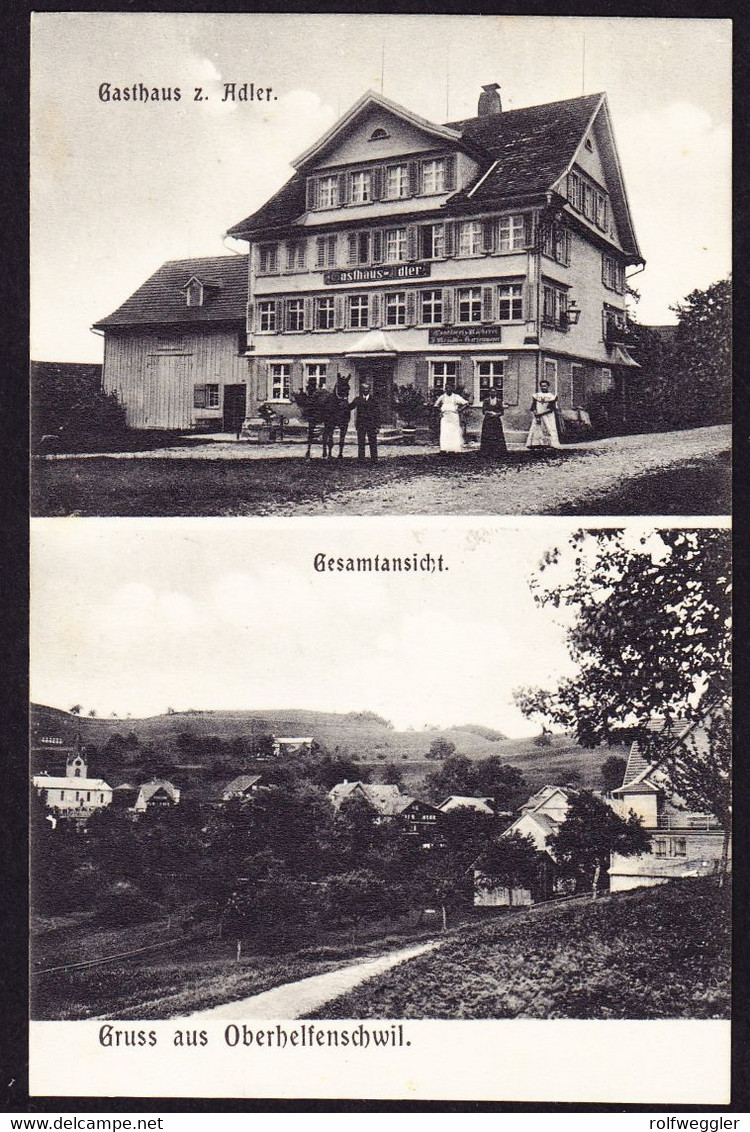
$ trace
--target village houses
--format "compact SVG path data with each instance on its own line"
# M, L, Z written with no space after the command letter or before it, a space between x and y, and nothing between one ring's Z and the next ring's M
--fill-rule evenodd
M34 775L32 779L33 786L44 805L54 816L84 818L112 804L113 790L104 780L97 778L89 778L87 760L82 746L80 733L78 733L73 747L66 756L65 776L58 776L43 774Z
M502 394L508 430L527 428L531 398L541 379L549 381L567 421L588 422L588 410L604 395L614 395L622 414L627 408L629 370L636 364L623 344L628 267L642 267L605 93L505 111L498 83L482 86L475 117L443 124L431 122L378 93L368 92L316 142L293 160L294 175L261 207L226 233L248 245L248 255L165 263L123 306L94 327L105 334L104 389L116 392L136 428L236 430L266 405L279 417L300 421L294 394L348 375L353 396L369 381L385 425L397 430L399 390L412 386L428 404L451 383L464 390L478 419L483 398L494 388Z

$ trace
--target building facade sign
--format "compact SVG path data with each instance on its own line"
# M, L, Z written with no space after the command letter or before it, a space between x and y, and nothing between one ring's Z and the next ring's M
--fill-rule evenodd
M501 328L497 326L477 326L455 327L430 327L428 334L429 345L485 344L501 342Z
M328 271L324 273L324 285L332 285L366 283L376 282L394 279L399 280L428 277L431 273L431 263L403 263L369 267L358 267L347 269Z

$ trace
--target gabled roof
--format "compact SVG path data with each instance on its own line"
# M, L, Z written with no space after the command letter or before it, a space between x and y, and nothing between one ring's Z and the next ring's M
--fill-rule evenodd
M613 790L614 794L643 783L645 791L655 789L649 784L644 782L650 772L657 764L653 759L647 757L648 747L645 753L639 740L635 740L631 745L621 786ZM687 734L695 725L683 718L679 718L667 720L659 716L650 718L645 728L649 735L658 740L661 760L665 742L669 748L683 740Z
M245 774L236 777L228 783L221 796L226 799L243 794L261 780L261 775L251 775Z
M102 790L113 790L103 779L79 778L68 776L63 777L57 776L39 775L33 777L33 786L38 789L75 789L79 791Z
M572 790L562 786L546 785L529 798L520 808L523 812L531 812L535 811L546 804L556 794L560 794L565 801L569 801Z
M179 800L180 792L172 783L167 780L153 780L140 786L139 791L139 802L148 802L154 795L163 790L176 804Z
M490 815L494 815L494 811L485 798L470 796L463 796L451 795L442 801L437 808L443 812L449 812L458 808L467 808L482 813Z
M504 198L545 193L550 190L572 163L583 137L605 96L600 93L448 123L453 128L460 131L462 141L469 142L489 159L474 187L455 194L454 201L470 196L473 204L493 203Z
M373 106L389 111L424 132L445 140L457 141L461 135L460 131L453 126L435 124L379 93L370 90L365 92L349 110L316 142L291 163L296 170L316 159L320 159L324 152L331 147L339 136L351 128L359 117L368 112Z
M259 230L290 226L306 213L306 178L303 166L320 157L338 133L350 127L354 119L372 105L383 106L419 128L432 133L468 153L480 163L476 180L450 197L445 206L450 213L499 206L525 198L537 198L553 191L573 164L587 132L600 116L604 149L613 182L612 204L624 250L641 262L611 127L606 95L599 93L436 125L369 91L356 105L294 163L298 171L260 209L228 230L228 235L246 239Z
M200 324L244 321L247 300L248 264L247 255L224 255L211 257L170 261L164 264L131 295L116 311L94 324L94 330L142 325L169 324ZM186 302L185 289L192 279L196 279L206 288L203 305L189 307Z
M410 804L415 799L402 795L397 785L387 784L369 784L360 781L337 783L330 791L328 796L333 806L337 809L348 799L357 794L361 795L374 810L383 815L394 815L400 812L403 807L402 802L406 798L406 804Z

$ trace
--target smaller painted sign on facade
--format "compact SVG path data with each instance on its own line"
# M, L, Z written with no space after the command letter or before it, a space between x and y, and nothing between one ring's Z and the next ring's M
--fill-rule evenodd
M430 345L482 344L489 343L496 343L501 341L501 328L497 326L468 326L464 327L441 327L429 328L428 339Z

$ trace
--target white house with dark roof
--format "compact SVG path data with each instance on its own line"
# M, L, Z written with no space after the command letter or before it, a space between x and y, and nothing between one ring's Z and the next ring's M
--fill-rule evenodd
M138 790L138 795L131 809L137 814L142 814L148 811L170 808L180 803L180 789L167 780L161 779L155 779L141 785Z
M103 332L105 344L102 383L106 392L114 392L125 407L129 427L174 430L196 429L235 432L248 412L248 361L246 355L245 315L247 298L247 256L226 255L166 262L113 313L97 322L92 329Z
M503 111L498 84L483 87L476 117L444 124L433 123L377 93L368 92L316 142L292 162L295 173L264 206L229 229L228 235L249 242L248 348L253 401L271 401L280 413L294 415L293 394L324 376L351 375L353 393L368 379L387 425L395 422L394 386L413 385L429 399L452 382L463 388L477 412L491 387L501 390L509 428L527 428L532 393L545 377L557 393L562 410L573 416L614 387L623 401L629 367L636 364L623 346L627 268L644 264L635 233L605 93Z
M609 870L611 892L622 891L638 887L662 884L671 879L706 875L717 871L723 856L725 833L716 817L709 813L691 811L673 788L666 770L665 761L679 747L707 742L707 716L691 721L656 718L648 723L646 745L636 741L632 744L621 786L612 791L612 804L623 818L635 814L651 836L651 852L627 858L613 853Z

